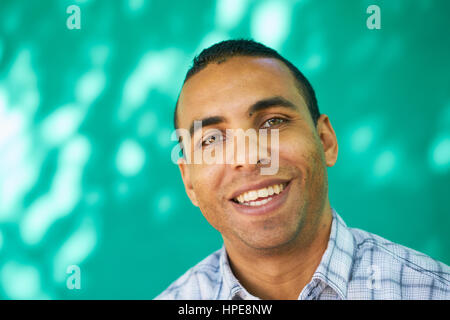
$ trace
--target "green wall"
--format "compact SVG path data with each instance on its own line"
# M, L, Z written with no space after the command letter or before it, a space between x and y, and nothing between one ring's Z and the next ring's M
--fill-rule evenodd
M175 143L171 139L174 104L183 79L193 57L203 48L223 39L251 37L273 47L299 67L311 81L316 91L321 111L329 116L337 134L340 149L337 165L329 170L331 203L350 226L364 229L427 254L446 263L450 264L450 212L448 204L450 179L450 2L445 0L347 1L164 1L118 0L62 1L2 0L0 4L0 299L42 298L59 299L151 299L185 271L221 245L221 237L206 221L185 195L178 169L169 159ZM375 3L381 8L381 29L368 30L366 8ZM81 11L81 29L68 30L66 7L77 4ZM69 265L79 265L81 274L81 289L67 289Z

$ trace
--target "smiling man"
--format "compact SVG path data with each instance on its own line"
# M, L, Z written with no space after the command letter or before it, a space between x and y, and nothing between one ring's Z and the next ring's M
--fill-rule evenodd
M230 40L215 44L200 54L187 74L175 110L175 127L195 134L193 139L180 139L186 156L178 162L182 178L188 196L194 205L199 207L205 218L222 235L224 246L187 271L155 299L450 299L450 267L427 256L362 230L348 228L329 201L327 169L337 162L338 146L336 136L328 116L319 113L314 91L309 82L296 67L273 50L259 43L249 40ZM277 134L277 143L270 146L264 158L259 153L255 162L250 162L250 140L244 162L193 163L187 161L196 150L219 150L228 141L237 138L229 132L266 129L269 135ZM274 175L261 175L261 169L271 165L275 159L278 164ZM194 130L195 121L201 121L202 126Z

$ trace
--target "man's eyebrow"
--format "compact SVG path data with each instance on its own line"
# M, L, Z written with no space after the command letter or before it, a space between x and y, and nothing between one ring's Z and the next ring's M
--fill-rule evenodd
M291 110L298 111L298 107L294 104L288 100L280 96L275 96L263 99L256 102L251 105L248 110L248 114L251 116L253 113L269 108L276 106L279 106L291 109ZM212 116L208 117L195 121L201 121L202 127L207 126L218 124L225 122L227 120L222 116ZM190 135L192 136L194 132L194 123L193 121L189 129Z
M225 118L221 116L214 116L210 117L204 118L200 120L194 120L197 121L201 121L202 128L204 126L208 126L217 124L225 122ZM192 123L189 130L191 136L193 135L194 131L194 122L192 122Z
M250 116L254 113L262 110L276 106L280 106L288 108L295 111L299 111L298 107L293 103L286 99L280 96L275 96L269 98L263 99L256 102L249 107L248 112Z

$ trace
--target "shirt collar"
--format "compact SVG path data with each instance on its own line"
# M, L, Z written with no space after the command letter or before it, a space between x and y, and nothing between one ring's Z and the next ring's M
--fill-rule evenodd
M353 262L354 250L353 236L342 219L332 207L332 225L327 248L322 257L320 264L313 275L311 283L304 288L299 297L310 295L313 287L317 293L317 289L321 283L322 289L328 286L342 299L346 299L347 295L347 290ZM220 254L219 264L222 280L215 295L215 299L246 299L253 300L258 298L250 294L239 282L232 272L226 252L225 246L223 244Z
M252 295L240 284L238 279L234 275L231 269L226 251L224 244L221 249L219 261L220 273L222 277L221 284L216 295L216 299L223 300L223 299L230 300L242 300L246 299L251 300L256 300L260 299Z
M322 257L321 261L312 278L322 281L336 292L341 299L347 299L347 294L348 284L351 274L354 257L354 241L353 236L343 220L338 214L334 208L332 208L332 212L333 218L331 230L327 248Z

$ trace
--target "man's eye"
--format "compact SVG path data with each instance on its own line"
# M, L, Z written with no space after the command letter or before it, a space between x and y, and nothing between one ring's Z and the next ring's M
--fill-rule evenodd
M206 146L220 141L223 140L222 136L220 135L211 135L207 137L202 141L202 146Z
M270 128L272 127L283 123L287 121L286 120L281 118L271 118L263 123L262 128Z

